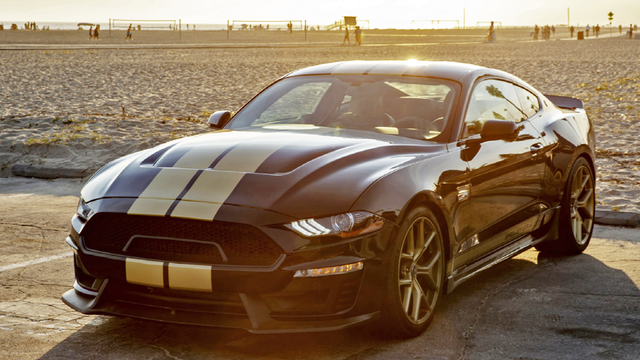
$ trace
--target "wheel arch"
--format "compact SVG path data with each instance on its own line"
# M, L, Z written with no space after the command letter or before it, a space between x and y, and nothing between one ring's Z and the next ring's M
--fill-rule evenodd
M445 214L444 208L441 197L436 193L429 191L424 191L413 196L406 204L398 216L399 220L403 219L408 212L417 207L424 206L428 208L434 214L442 232L443 242L446 241L443 245L445 253L445 261L450 261L451 245L454 241L451 237L453 233L452 228L452 224L449 218Z

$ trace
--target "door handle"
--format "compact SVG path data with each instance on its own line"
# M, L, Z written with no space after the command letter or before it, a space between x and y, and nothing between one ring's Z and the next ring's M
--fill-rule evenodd
M531 145L530 149L531 153L535 156L543 147L543 144L541 143L536 143L532 145Z

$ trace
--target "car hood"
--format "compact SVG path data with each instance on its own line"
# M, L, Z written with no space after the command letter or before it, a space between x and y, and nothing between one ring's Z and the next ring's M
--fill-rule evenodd
M394 136L353 131L318 129L314 131L220 131L178 140L115 160L98 171L83 188L81 195L86 202L107 198L129 198L128 213L133 214L180 217L212 220L222 205L241 206L266 209L296 218L346 212L365 189L378 179L410 163L445 151L447 146Z

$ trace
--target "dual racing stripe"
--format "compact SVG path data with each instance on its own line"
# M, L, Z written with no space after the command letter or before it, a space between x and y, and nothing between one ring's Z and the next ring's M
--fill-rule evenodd
M203 265L182 264L127 258L125 264L126 282L133 284L147 286L180 290L205 291L212 291L212 267Z
M168 216L182 218L212 221L221 207L247 173L253 173L276 151L295 141L295 136L288 139L270 142L258 141L257 144L251 141L245 141L239 144L232 144L228 147L213 148L209 147L195 147L184 153L171 167L163 168L155 177L135 201L127 213L133 215Z

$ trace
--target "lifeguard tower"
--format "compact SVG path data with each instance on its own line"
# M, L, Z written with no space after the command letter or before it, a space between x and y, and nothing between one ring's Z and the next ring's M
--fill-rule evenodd
M354 27L358 25L358 20L357 22L356 16L343 16L343 19L325 27L325 30L332 30L338 28L343 31L343 27ZM365 20L361 22L365 22L368 26L369 21Z

